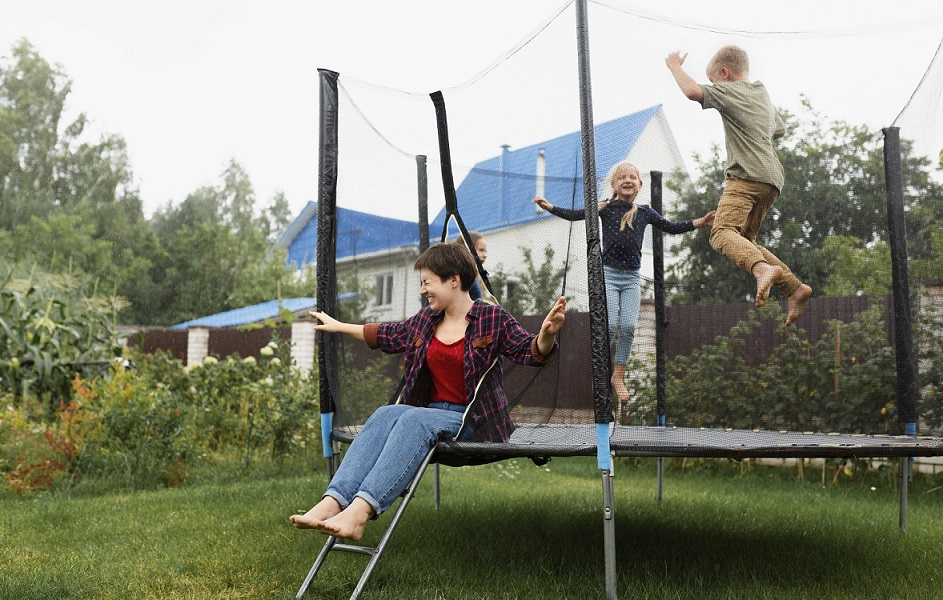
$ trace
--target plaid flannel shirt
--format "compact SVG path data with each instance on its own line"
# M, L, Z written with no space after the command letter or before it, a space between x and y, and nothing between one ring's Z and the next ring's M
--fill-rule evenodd
M558 347L556 340L549 355L543 357L536 348L536 335L528 332L502 307L477 300L473 304L466 317L468 324L465 334L464 353L465 392L468 404L460 431L456 437L478 441L506 442L515 428L508 414L507 398L503 388L502 355L519 364L542 366L554 355ZM404 362L405 370L403 390L397 402L418 406L426 406L430 401L430 380L425 358L437 325L445 313L426 307L406 321L364 325L364 338L369 347L388 353L405 353Z

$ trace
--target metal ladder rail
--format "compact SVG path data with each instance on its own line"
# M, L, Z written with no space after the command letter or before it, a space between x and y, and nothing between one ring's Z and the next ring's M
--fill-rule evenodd
M296 600L301 600L308 590L315 577L331 551L339 551L366 555L371 557L349 600L356 600L362 592L367 582L383 553L408 504L414 495L420 481L428 467L436 450L435 444L421 464L416 474L405 491L391 521L387 527L379 542L375 548L351 544L338 543L338 538L329 536L296 595Z

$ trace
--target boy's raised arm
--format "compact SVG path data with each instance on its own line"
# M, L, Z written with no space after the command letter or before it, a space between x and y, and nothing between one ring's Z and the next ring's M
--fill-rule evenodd
M675 79L679 87L684 95L691 100L700 102L703 98L703 93L699 84L689 75L683 70L683 64L687 56L687 52L683 55L679 52L673 52L666 57L665 62Z

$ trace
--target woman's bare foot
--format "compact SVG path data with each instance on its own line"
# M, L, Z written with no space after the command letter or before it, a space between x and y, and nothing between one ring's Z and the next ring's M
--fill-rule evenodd
M614 368L613 374L611 379L611 383L619 401L624 402L628 400L630 395L628 390L625 385L625 366L617 363Z
M360 497L356 497L348 507L336 515L322 522L317 528L319 532L336 537L359 541L363 536L367 524L374 514L372 507Z
M812 288L806 284L802 284L788 296L788 314L785 322L785 326L789 326L801 317L812 294Z
M316 505L302 515L290 515L290 521L296 528L303 529L321 529L325 521L335 516L340 513L342 509L338 502L332 497L326 496Z
M783 271L782 267L771 265L765 262L758 262L753 267L751 271L756 279L757 285L757 290L755 304L757 308L762 307L765 303L769 296L771 288L777 279L782 275Z

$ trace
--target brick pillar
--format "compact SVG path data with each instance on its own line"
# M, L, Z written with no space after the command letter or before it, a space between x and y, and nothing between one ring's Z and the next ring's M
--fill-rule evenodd
M305 377L310 372L314 365L315 349L315 332L312 321L293 321L291 337L292 345L292 357L296 367Z
M187 344L187 365L200 364L208 353L209 329L205 327L192 327L188 329Z

